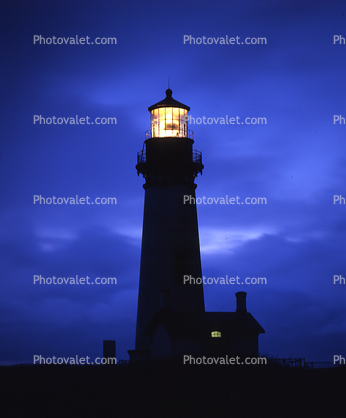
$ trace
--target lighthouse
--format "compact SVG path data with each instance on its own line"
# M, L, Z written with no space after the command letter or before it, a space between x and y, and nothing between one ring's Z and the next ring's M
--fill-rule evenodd
M138 152L136 169L138 174L142 174L145 180L144 188L145 194L139 286L135 350L147 350L148 355L151 348L151 338L144 333L155 313L163 308L181 312L204 312L203 286L184 284L184 275L190 275L201 278L201 263L196 205L184 204L184 196L195 196L195 178L203 171L202 156L200 152L193 150L193 132L188 129L188 117L189 107L173 99L171 89L167 89L165 99L149 107L151 127L147 132L142 151Z
M250 344L252 348L251 352L256 352L258 335L263 329L246 310L245 297L241 303L241 313L231 313L205 312L203 285L184 280L187 277L202 278L199 237L196 205L189 202L195 202L196 177L203 172L202 154L194 149L193 132L188 129L188 117L189 107L172 98L172 89L167 89L165 99L149 107L150 117L150 129L146 132L142 151L138 152L136 169L138 175L143 175L145 182L143 186L145 192L140 271L136 327L135 350L129 350L130 362L143 361L151 359L170 358L182 356L187 353L199 355L215 352L215 346L220 353L220 347L229 352L241 347L240 340Z

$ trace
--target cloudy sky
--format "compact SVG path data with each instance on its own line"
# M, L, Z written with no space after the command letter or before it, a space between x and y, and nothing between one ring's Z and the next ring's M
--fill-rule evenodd
M345 95L345 45L333 40L337 34L346 38L346 7L343 1L280 1L271 0L219 1L86 1L4 1L1 7L2 49L1 78L1 191L0 364L32 362L33 356L102 356L102 339L116 339L118 359L128 359L127 350L134 348L144 198L143 179L135 173L136 153L141 150L150 123L148 107L164 98L169 76L174 98L190 107L193 118L266 118L267 124L189 124L194 133L195 148L203 153L204 173L196 179L198 197L266 197L267 205L197 205L203 274L208 277L266 277L267 285L204 286L207 311L235 311L235 291L247 291L247 308L267 332L259 338L261 353L281 357L305 357L307 361L333 361L333 355L346 355L345 284L333 283L335 276L346 277L345 246L345 205L340 197L346 197L345 123L339 123L336 116L346 118ZM34 285L34 276L51 277L116 277L117 285ZM51 197L116 197L117 205L33 204L34 196ZM34 116L44 118L115 117L118 124L34 124ZM44 44L42 39L63 37L117 38L117 44ZM239 38L239 44L195 44L183 41L189 36L196 38ZM266 38L266 44L241 44L247 38ZM41 44L32 40L41 35Z

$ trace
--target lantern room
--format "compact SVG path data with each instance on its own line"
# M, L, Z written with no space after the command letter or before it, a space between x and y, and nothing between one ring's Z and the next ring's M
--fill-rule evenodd
M187 137L192 139L193 135L193 132L188 130L188 115L189 107L177 101L172 98L172 89L167 89L165 99L148 108L151 115L151 129L146 132L146 139L150 138L165 137Z

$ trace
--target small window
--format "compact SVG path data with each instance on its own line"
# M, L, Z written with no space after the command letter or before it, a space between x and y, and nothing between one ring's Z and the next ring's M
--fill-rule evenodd
M221 336L221 332L217 331L213 331L212 333L211 331L211 337L214 338L220 338Z

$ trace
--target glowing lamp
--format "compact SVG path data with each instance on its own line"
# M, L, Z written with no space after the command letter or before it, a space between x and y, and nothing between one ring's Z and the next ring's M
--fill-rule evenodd
M188 137L192 139L193 133L188 130L188 115L189 107L177 101L172 98L172 89L167 89L165 99L148 108L151 116L151 129L146 132L146 138L165 137Z

